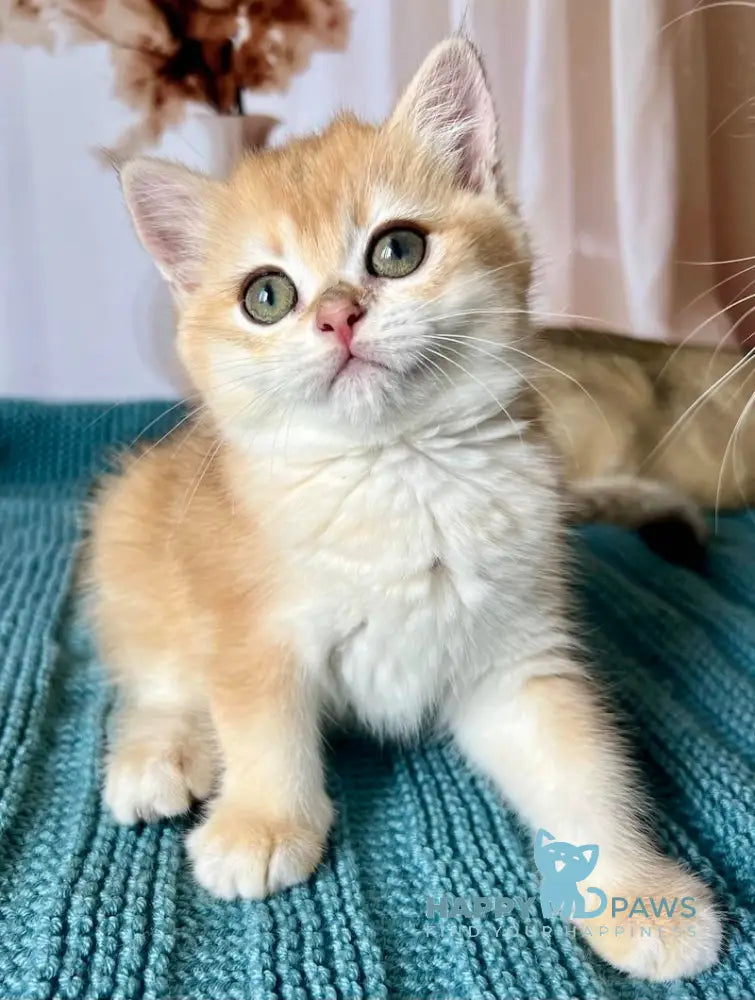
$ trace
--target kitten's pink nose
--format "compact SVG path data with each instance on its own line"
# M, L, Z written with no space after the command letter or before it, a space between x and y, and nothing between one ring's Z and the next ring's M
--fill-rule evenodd
M322 332L334 333L348 349L355 333L355 328L366 312L352 297L339 295L324 297L320 302L317 309L315 322L318 330Z

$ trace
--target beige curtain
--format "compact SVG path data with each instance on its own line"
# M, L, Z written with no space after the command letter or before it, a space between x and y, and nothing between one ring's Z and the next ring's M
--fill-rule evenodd
M484 50L502 121L502 140L513 185L531 227L541 267L534 302L546 321L571 323L571 316L643 337L716 341L755 333L755 0L472 0L465 4L414 0L397 5L393 25L395 72L401 80L419 60L430 36L439 37L457 25L465 7L468 30Z

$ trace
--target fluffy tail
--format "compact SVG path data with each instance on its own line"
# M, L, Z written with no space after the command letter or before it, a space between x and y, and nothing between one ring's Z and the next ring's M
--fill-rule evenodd
M599 477L570 483L567 488L571 518L575 522L606 522L636 530L651 549L668 561L699 570L704 567L708 529L701 511L695 503L675 488L655 480L616 475Z

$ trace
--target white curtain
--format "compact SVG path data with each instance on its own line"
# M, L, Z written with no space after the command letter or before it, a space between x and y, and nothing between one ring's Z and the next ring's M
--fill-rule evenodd
M541 280L534 300L546 321L567 322L566 313L586 317L582 321L656 339L715 341L737 334L742 342L755 328L742 294L752 290L754 273L743 258L755 254L755 130L751 122L755 99L755 3L720 0L478 0L471 5L471 26L485 50L501 114L505 152L541 261Z
M659 339L746 337L755 327L747 312L755 285L747 257L755 255L755 128L755 0L506 0L352 0L354 19L348 52L319 55L286 95L250 96L247 109L277 115L285 124L276 137L317 128L343 105L372 120L382 117L429 48L463 21L484 52L501 119L502 144L512 185L530 225L539 264L533 304L545 323L585 322ZM127 112L109 97L109 65L101 46L82 47L54 55L4 45L0 55L0 393L62 398L118 398L174 394L180 379L171 355L171 307L150 263L135 242L113 178L90 155L92 146L113 141L128 122ZM195 165L216 169L227 159L232 126L197 114L165 142L163 152Z

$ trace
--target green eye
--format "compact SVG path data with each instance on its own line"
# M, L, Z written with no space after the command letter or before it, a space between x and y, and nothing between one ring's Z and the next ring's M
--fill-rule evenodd
M367 268L370 273L377 276L389 278L402 278L414 272L423 261L426 250L426 240L424 235L415 229L398 227L387 231L384 231L373 240L367 253Z
M252 278L244 289L242 302L243 308L249 318L256 323L267 325L273 324L284 318L294 307L297 301L297 293L294 284L285 273L278 271L269 271Z

